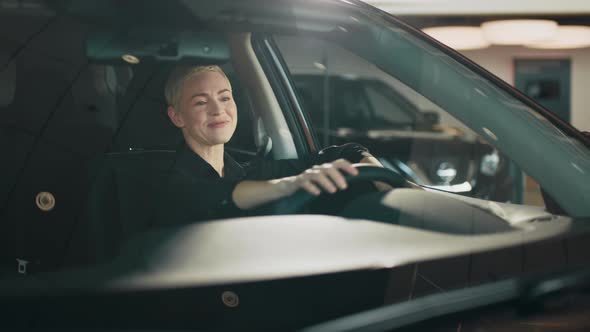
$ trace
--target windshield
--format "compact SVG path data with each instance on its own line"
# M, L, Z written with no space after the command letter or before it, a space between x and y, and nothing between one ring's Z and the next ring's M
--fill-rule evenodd
M451 56L393 22L389 22L376 15L366 17L358 13L334 25L330 32L313 33L308 32L301 36L274 36L294 79L303 107L308 110L322 145L336 144L348 140L360 140L393 167L397 166L414 181L422 185L475 197L498 201L539 205L542 200L538 185L572 215L587 216L588 178L590 174L589 153L587 148L558 129L531 107L480 75L481 71L455 61Z

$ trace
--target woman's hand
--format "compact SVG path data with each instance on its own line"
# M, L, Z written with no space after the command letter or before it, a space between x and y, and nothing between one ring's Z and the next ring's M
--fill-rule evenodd
M379 160L372 156L368 157L364 157L360 162L360 163L364 163L380 167L384 167ZM373 183L378 191L388 191L393 189L394 188L390 185L384 182L378 181L374 181Z
M276 180L278 185L283 185L283 194L286 196L291 194L300 189L305 190L313 195L318 195L323 191L330 193L334 193L339 190L346 190L348 186L343 174L357 175L358 171L351 163L344 159L339 159L333 162L315 166L296 176Z

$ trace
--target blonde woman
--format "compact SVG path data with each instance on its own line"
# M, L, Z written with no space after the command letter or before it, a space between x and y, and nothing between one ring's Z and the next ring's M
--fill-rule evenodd
M352 144L325 149L317 155L302 159L270 161L260 160L247 164L240 164L224 151L224 146L231 138L236 128L238 116L230 82L219 66L179 67L174 70L166 84L165 93L168 104L167 114L174 125L181 130L185 144L178 152L176 162L157 218L166 223L177 222L181 219L188 221L203 220L240 215L240 211L248 210L287 196L302 188L315 196L323 192L334 193L348 188L343 174L357 175L357 171L351 163L364 162L381 165L363 146Z

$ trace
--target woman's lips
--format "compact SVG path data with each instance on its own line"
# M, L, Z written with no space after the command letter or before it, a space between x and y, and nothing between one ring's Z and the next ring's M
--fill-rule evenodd
M222 128L226 126L229 122L230 121L219 121L217 122L210 123L209 122L208 127L213 128Z

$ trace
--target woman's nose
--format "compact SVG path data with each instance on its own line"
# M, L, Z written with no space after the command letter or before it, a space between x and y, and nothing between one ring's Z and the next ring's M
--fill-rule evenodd
M210 115L218 115L222 113L224 109L222 103L218 101L213 101L211 104L211 106L209 112Z

